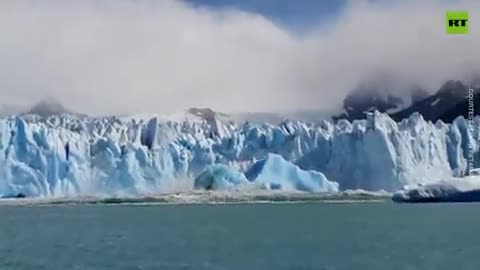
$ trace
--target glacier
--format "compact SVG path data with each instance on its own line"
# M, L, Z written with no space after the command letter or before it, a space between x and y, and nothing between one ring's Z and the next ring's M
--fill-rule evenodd
M195 179L194 185L194 189L205 190L232 190L243 186L247 186L250 184L244 174L232 168L222 164L216 164L210 166Z
M385 114L374 112L367 115L366 119L351 122L341 120L335 124L325 121L316 124L297 121L285 121L277 125L227 122L214 117L202 118L190 114L176 118L156 116L106 117L92 117L69 115L56 115L44 118L32 116L14 116L0 120L0 197L8 197L20 194L30 197L38 197L136 195L188 191L194 189L194 179L210 166L220 164L246 174L253 164L266 159L271 154L276 154L303 171L316 171L332 182L338 183L340 190L354 189L395 191L406 185L429 183L450 177L458 177L467 173L467 156L471 150L477 162L480 121L478 116L472 121L459 117L451 124L426 122L418 113L398 123Z
M303 170L294 164L285 160L281 155L268 153L266 158L255 163L244 174L231 167L221 164L211 165L195 179L194 188L202 190L240 190L244 191L251 190L278 190L290 192L300 191L309 192L328 192L332 193L340 191L338 183L330 181L320 172Z
M325 177L323 173L311 170L312 171L306 171L301 169L297 166L287 161L281 156L277 154L271 154L269 153L266 158L253 164L245 174L250 181L261 185L270 190L300 191L311 192L339 192L339 187L338 183L330 181Z

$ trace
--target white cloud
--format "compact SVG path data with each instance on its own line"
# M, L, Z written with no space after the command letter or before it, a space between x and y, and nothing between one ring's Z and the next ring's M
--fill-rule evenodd
M399 78L436 86L444 80L464 75L480 66L480 55L477 48L480 43L480 5L474 1L466 1L450 4L452 9L466 9L470 11L470 34L465 36L446 36L444 26L446 4L440 4L436 1L404 1L388 5L376 5L365 2L352 2L332 28L315 29L300 37L259 15L241 11L198 9L179 1L129 1L125 0L111 1L88 0L82 1L7 1L0 1L0 102L25 104L34 102L46 96L56 97L68 107L78 111L99 114L107 113L172 112L195 106L206 106L225 111L266 111L317 108L330 109L339 104L343 97L358 81L376 70L389 70Z

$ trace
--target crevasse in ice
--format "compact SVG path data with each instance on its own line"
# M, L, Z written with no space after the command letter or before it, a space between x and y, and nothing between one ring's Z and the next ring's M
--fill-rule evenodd
M341 121L334 125L328 122L317 124L287 121L275 126L267 124L260 125L227 123L191 118L172 120L155 117L109 117L97 118L63 115L46 118L14 117L0 120L0 196L23 194L27 196L52 196L142 194L193 188L195 178L210 165L222 164L246 173L253 163L266 158L269 153L276 154L306 171L313 170L322 173L330 181L339 183L340 189L395 190L405 185L430 182L464 174L467 164L466 159L470 145L478 157L480 118L476 117L472 124L459 116L452 125L426 122L418 113L399 123L394 122L386 115L376 112L362 120L353 122Z

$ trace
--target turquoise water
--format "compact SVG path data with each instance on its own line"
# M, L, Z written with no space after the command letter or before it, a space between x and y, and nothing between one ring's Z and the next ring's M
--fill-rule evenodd
M127 205L0 206L0 269L201 269L366 269L371 270L402 269L458 269L480 269L480 225L479 204L441 204L401 205L388 203L355 203L333 204L322 203L290 204L193 205L159 205L155 206Z

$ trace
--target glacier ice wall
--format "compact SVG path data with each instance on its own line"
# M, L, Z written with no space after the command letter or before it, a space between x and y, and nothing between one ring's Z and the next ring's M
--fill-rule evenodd
M173 121L156 117L147 118L119 117L92 118L63 115L46 118L26 118L14 117L0 120L0 196L10 196L21 193L30 196L52 196L141 194L193 189L193 180L208 166L214 164L224 164L245 171L256 161L265 158L268 153L275 153L303 169L321 171L328 179L339 183L341 189L396 190L404 185L434 181L440 178L462 175L466 169L467 148L471 145L478 157L480 118L476 117L470 127L468 121L460 117L452 125L426 122L418 113L397 124L386 115L377 112L369 115L367 119L353 122L341 121L334 125L326 121L318 125L287 121L276 126L267 124L257 125L214 122L198 119L181 119Z
M194 185L194 189L207 190L232 190L239 187L243 186L247 186L251 183L247 179L244 174L228 166L221 164L216 164L207 167L195 180Z
M296 191L315 192L339 192L339 187L338 183L330 181L325 177L323 173L312 170L309 171L303 170L294 164L287 161L281 156L277 154L273 154L269 153L266 158L255 163L251 166L245 174L248 179L254 183L264 185L267 189L274 190Z
M269 153L265 159L258 161L251 166L245 174L229 166L221 164L217 164L209 166L195 179L194 188L201 190L239 190L243 191L262 190L278 190L286 192L294 192L298 191L311 192L323 192L334 193L339 191L339 187L338 183L330 181L320 172L303 170L294 164L285 160L281 155Z

